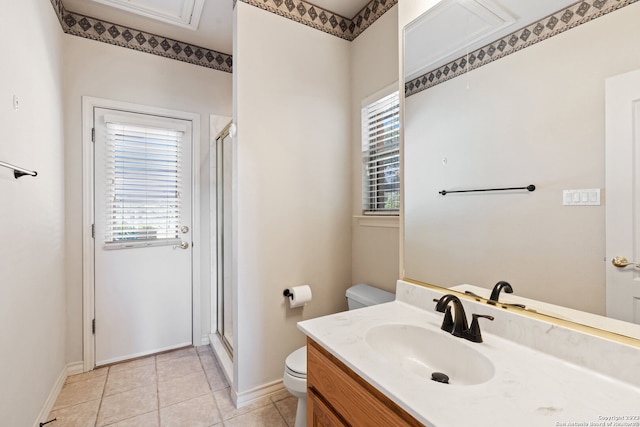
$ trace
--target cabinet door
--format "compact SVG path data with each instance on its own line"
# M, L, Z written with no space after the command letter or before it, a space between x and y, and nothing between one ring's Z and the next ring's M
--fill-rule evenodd
M307 407L307 427L347 427L333 412L330 408L325 405L322 401L313 391L309 390L307 400L308 398Z
M309 338L307 346L307 378L308 396L315 393L338 420L344 420L339 424L331 424L315 423L314 419L308 418L308 425L345 425L357 427L394 427L423 426L418 421L393 402L381 392L372 386L315 342Z

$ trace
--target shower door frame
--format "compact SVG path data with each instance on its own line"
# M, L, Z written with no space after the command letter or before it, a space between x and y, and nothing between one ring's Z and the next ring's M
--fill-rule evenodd
M211 229L211 248L212 268L211 272L212 284L211 294L212 300L212 331L222 345L230 359L233 360L233 344L229 340L224 332L229 326L225 320L225 256L233 258L233 249L226 254L224 248L225 238L232 239L231 223L225 228L224 218L225 208L222 191L225 184L224 175L222 142L227 138L232 138L230 133L231 123L229 122L215 137L212 131L210 151L211 183L210 191ZM228 276L228 282L230 286L234 278ZM233 298L232 289L228 289L229 295ZM233 299L228 309L233 310ZM231 328L232 332L233 320L231 317ZM230 269L231 265L226 265ZM233 157L233 148L231 153Z

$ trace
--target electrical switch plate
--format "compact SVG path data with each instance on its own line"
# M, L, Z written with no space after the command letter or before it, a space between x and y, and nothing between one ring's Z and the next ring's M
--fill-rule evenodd
M568 206L600 206L600 189L598 188L596 189L579 189L563 190L563 205Z
M14 110L18 110L19 108L19 99L15 94L13 97L13 106Z

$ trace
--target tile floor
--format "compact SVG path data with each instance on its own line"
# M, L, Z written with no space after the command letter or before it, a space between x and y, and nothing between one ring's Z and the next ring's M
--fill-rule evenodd
M209 346L182 349L97 369L87 373L69 376L48 418L57 420L45 425L49 427L165 427L169 426L190 427L237 427L293 427L297 400L285 390L242 409L234 408L229 393L229 387Z

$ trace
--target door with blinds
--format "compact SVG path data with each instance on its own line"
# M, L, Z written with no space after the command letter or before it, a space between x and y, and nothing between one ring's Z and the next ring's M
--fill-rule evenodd
M192 314L191 163L192 125L190 121L100 108L94 108L94 188L95 302L95 361L98 366L192 344Z

